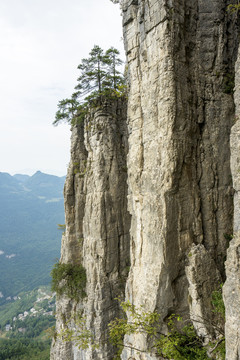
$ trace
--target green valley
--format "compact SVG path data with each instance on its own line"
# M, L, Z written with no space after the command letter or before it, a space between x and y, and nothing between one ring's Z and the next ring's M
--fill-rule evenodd
M44 174L39 171L32 176L22 175L12 176L6 173L0 173L0 269L1 273L0 286L0 305L10 300L21 292L31 290L41 285L49 284L50 280L50 272L53 265L60 254L61 237L61 233L58 229L57 223L64 223L63 188L65 177L60 177Z
M19 294L16 300L0 306L0 326L1 330L0 335L0 360L23 360L27 359L48 360L50 351L50 339L55 323L54 313L55 309L55 297L51 292L49 286L44 286L31 291Z

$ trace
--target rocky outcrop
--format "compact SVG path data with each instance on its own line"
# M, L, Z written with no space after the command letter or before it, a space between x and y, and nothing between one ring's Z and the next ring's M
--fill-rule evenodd
M235 120L236 122L233 126L231 132L231 171L233 180L234 194L234 217L233 240L232 239L227 253L226 272L227 279L224 285L224 298L226 310L226 327L225 331L226 335L226 359L237 360L240 358L240 121L239 117L240 107L240 53L236 62L235 83L235 93L236 115Z
M86 324L100 344L100 348L79 350L71 343L65 343L58 339L52 345L52 360L68 360L113 359L114 350L107 341L107 323L119 314L118 304L114 299L119 295L123 296L137 307L142 306L147 310L161 313L162 331L167 332L167 317L173 313L181 315L185 319L191 319L198 333L206 342L219 336L212 324L217 321L211 307L211 294L225 279L224 263L229 242L233 233L233 190L231 168L234 182L234 237L228 252L225 298L227 309L227 359L234 360L239 358L239 327L230 323L239 313L239 200L239 119L233 127L231 136L232 165L230 170L230 131L235 120L233 95L235 61L237 56L238 40L236 28L236 15L226 11L227 0L122 0L122 5L125 49L127 54L129 91L128 98L128 122L122 101L108 102L98 107L85 119L85 123L73 128L72 141L72 156L65 187L66 234L63 238L61 262L81 263L87 271L86 299L76 301L63 297L57 300L57 332L75 315L81 311L86 319ZM122 360L156 360L156 354L149 352L148 340L144 334L125 335L125 347L121 356ZM133 348L144 351L140 353Z
M62 241L61 263L81 263L86 270L87 281L86 298L77 301L62 297L57 299L57 323L56 330L59 335L66 325L71 329L72 318L80 314L86 319L86 326L93 334L96 343L100 343L100 347L95 350L91 348L82 351L77 348L76 344L62 341L60 337L52 344L51 359L58 360L87 359L112 359L113 347L105 340L109 321L119 315L118 301L116 301L116 297L123 295L127 275L129 268L129 236L130 216L127 210L127 182L126 156L128 149L126 119L126 103L120 99L112 102L107 101L92 110L83 123L72 128L72 141L71 160L65 185L64 195L65 199L66 231Z
M234 16L230 19L226 9L227 1L217 0L209 2L200 0L181 0L177 1L155 0L129 1L125 0L122 5L123 15L125 47L128 59L129 79L129 96L128 111L129 133L128 173L129 193L129 209L132 216L131 231L131 266L126 291L127 298L137 306L144 305L147 310L160 312L163 319L172 313L179 313L184 317L196 318L203 315L208 318L212 313L210 305L211 292L224 280L224 261L228 244L227 238L232 232L233 195L230 165L230 130L234 120L233 87L234 62L236 57L237 41L237 33L234 27ZM125 337L126 345L131 345L143 350L147 348L146 338L141 335ZM122 358L129 359L131 355L136 359L140 359L139 355L125 349ZM149 359L149 355L141 355L141 359ZM205 334L209 326L204 324Z

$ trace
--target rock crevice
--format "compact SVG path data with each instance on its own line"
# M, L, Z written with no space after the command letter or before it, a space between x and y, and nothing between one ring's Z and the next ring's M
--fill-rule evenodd
M128 162L129 210L132 216L131 229L131 266L126 289L126 297L137 306L143 305L150 311L158 310L163 319L172 313L180 314L185 318L212 318L211 294L225 279L224 262L228 245L226 234L232 234L232 217L233 213L232 184L230 165L230 132L234 117L233 88L231 82L238 43L236 23L226 11L227 2L217 0L210 3L201 0L163 1L140 1L134 5L129 1L123 1L123 16L125 47L128 58L130 86L128 108L129 144ZM126 345L134 344L137 348L146 349L146 340L143 335L125 337ZM208 324L204 324L204 336L214 333ZM130 357L130 351L124 350L123 359ZM140 166L140 153L144 154L143 166ZM140 355L142 359L149 359L148 355ZM202 335L198 325L195 329ZM138 355L134 353L135 359L141 359ZM187 302L190 295L193 303ZM210 274L206 271L206 267L211 269Z
M64 343L58 340L52 345L52 360L67 360L113 359L114 349L107 341L107 324L121 313L114 298L120 295L138 307L142 306L148 311L159 311L165 333L168 316L174 313L192 321L198 334L208 340L217 336L211 323L215 321L211 305L211 294L227 278L224 294L227 310L227 359L234 360L239 358L239 329L237 325L231 325L239 304L239 247L238 236L240 219L239 200L239 119L232 128L235 118L235 108L233 96L235 67L238 45L237 18L226 10L228 4L226 0L123 0L121 4L122 10L125 48L127 56L129 88L127 110L122 100L107 101L91 111L83 123L73 128L72 137L72 155L65 187L66 233L62 242L61 262L81 262L86 269L87 277L86 299L75 303L65 298L57 300L57 330L62 326L61 311L68 318L79 311L83 311L87 325L101 345L99 349L78 350L73 344ZM147 360L156 358L156 354L148 352L148 340L142 333L124 337L126 347L121 354L122 360ZM224 266L229 241L233 233L233 212L234 216L234 237L228 250L227 275ZM239 79L236 75L235 100L238 110ZM232 158L230 168L230 133ZM129 347L144 350L141 354ZM203 319L200 327L198 319Z
M81 314L86 322L86 328L90 330L94 337L96 343L100 344L98 349L78 350L77 345L72 342L64 342L59 338L53 342L51 353L51 359L57 360L94 359L112 359L114 350L111 344L107 341L109 321L119 315L119 305L115 298L123 295L126 280L130 264L129 251L129 238L130 216L127 210L127 179L126 156L128 149L128 141L126 121L126 102L120 99L113 101L105 101L92 110L82 123L73 127L72 132L72 140L71 159L64 191L65 197L66 232L62 240L62 249L60 263L81 263L86 270L87 281L86 292L86 298L76 301L62 297L57 299L57 322L56 331L61 334L61 329L67 326L71 329L71 320Z

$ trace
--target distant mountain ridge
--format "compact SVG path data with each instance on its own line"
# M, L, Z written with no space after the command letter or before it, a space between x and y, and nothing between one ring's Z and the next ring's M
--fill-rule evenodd
M27 192L31 191L33 195L39 196L43 195L52 197L57 195L62 197L62 191L65 179L65 177L60 177L43 173L41 171L37 171L34 175L30 176L29 175L17 174L12 176L9 174L4 172L0 172L0 193L2 190L11 192L14 190L21 192Z
M13 177L17 179L17 180L21 182L24 182L29 178L31 177L29 175L21 174L15 174Z
M1 273L0 284L0 303L4 301L7 297L11 297L23 290L30 290L37 286L49 283L50 279L49 273L56 257L59 257L61 240L61 234L57 228L57 223L64 223L63 189L65 178L47 174L37 171L34 175L30 176L22 174L17 174L12 176L7 173L0 172L0 269Z

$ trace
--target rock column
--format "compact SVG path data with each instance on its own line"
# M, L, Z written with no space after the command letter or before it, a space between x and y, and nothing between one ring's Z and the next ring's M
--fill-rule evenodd
M127 179L126 156L128 149L128 140L126 122L126 102L120 99L115 101L103 100L92 109L82 124L73 127L72 138L71 160L66 181L64 195L65 199L66 233L63 237L62 244L61 263L81 264L86 270L87 282L85 298L78 301L63 296L57 299L57 334L67 325L71 330L71 320L80 315L85 319L86 327L92 335L95 343L100 345L95 351L92 347L79 351L75 342L65 342L58 338L52 343L51 360L69 360L112 359L115 351L108 340L108 323L119 315L118 295L123 298L125 285L129 269L129 238L130 216L127 210ZM77 331L77 326L72 330Z
M212 319L211 294L224 280L224 263L229 236L232 232L233 195L230 165L230 130L234 120L233 88L234 84L234 66L238 41L234 18L226 11L227 1L217 0L208 2L204 0L126 0L122 3L125 47L128 60L129 82L128 122L129 132L129 152L128 157L129 209L132 216L131 231L131 267L127 284L127 299L137 306L144 306L147 311L157 310L161 315L163 320L172 313L180 314L185 318L191 318L199 334L208 337L216 336L213 328L203 320L203 326L198 326L199 319ZM143 335L125 337L126 344L145 351L148 347L147 340ZM122 355L122 359L153 359L155 354L141 354L125 349ZM167 331L164 323L162 331Z
M236 112L235 123L231 130L231 171L233 180L234 194L234 219L233 238L230 243L230 246L227 253L226 270L227 279L224 285L224 299L226 310L226 324L225 328L226 338L226 359L231 360L236 360L240 359L240 117L239 119L240 111L240 54L236 63L235 84L235 98Z

